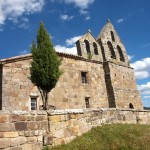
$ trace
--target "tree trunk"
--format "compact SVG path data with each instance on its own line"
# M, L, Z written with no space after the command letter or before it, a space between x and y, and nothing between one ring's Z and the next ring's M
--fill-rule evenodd
M48 108L48 93L49 92L45 91L45 110L49 109Z
M43 110L47 110L48 102L48 92L46 90L42 90L39 86L38 88L40 92L43 103Z

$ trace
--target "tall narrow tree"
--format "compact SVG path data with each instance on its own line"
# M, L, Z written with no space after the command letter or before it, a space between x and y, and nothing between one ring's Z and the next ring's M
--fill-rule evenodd
M43 102L43 109L47 109L48 98L48 94L55 86L61 74L61 72L59 69L59 67L61 63L61 61L57 55L54 48L49 35L45 28L43 23L40 23L40 26L37 33L37 41L36 45L34 41L33 40L31 50L33 58L32 62L31 63L30 74L31 72L31 79L32 83L36 85L40 91Z

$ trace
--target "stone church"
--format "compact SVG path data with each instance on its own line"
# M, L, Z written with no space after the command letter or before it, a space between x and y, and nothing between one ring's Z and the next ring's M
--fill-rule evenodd
M49 94L48 104L50 109L63 109L98 108L112 108L139 109L143 109L143 107L139 93L137 87L134 75L134 70L130 66L125 47L109 19L107 23L103 28L97 38L94 37L90 31L89 31L80 39L76 42L77 51L77 55L66 54L57 52L58 56L62 58L62 63L60 67L63 73L58 82L56 86ZM34 86L30 80L30 66L32 59L32 55L30 54L0 60L0 109L5 110L37 110L42 109L42 102L39 91L36 86Z

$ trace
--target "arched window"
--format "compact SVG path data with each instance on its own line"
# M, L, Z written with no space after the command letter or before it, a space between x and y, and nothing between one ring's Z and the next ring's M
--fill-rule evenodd
M97 45L94 41L93 43L94 53L96 55L98 55L98 50Z
M113 31L110 31L111 35L111 38L114 43L115 41L114 35Z
M129 106L130 109L134 109L134 107L132 103L130 103Z
M108 46L109 49L111 54L111 58L112 58L116 59L116 55L112 45L110 41L107 42Z
M124 56L120 47L121 46L117 46L117 49L120 57L120 61L126 62L125 61Z
M88 41L86 40L84 40L86 48L87 54L88 54L92 53L90 51L90 46Z

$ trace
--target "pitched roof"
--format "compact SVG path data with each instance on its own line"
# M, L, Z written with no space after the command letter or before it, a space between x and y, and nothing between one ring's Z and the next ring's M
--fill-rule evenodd
M1 59L0 62L1 65L7 63L15 62L18 61L32 59L32 54L30 53L28 54L22 55L8 58L4 59ZM81 56L70 54L58 52L56 52L58 56L68 58L79 60L85 61L89 61L93 63L101 63L103 62L95 61L91 61L87 59L86 59Z

